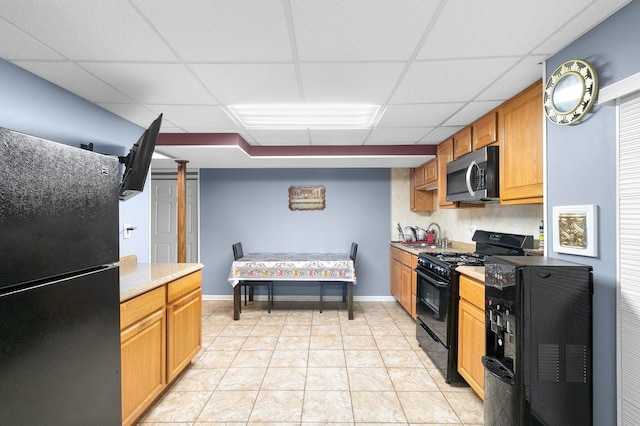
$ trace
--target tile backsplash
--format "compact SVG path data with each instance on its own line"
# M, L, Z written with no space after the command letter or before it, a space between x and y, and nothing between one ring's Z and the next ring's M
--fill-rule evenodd
M431 213L421 212L412 212L409 206L410 200L409 169L403 168L391 170L391 197L392 203L391 212L390 237L393 241L398 239L397 222L404 226L418 226L426 229L430 223L434 222L439 225L443 233L450 241L458 241L472 244L473 229L528 235L538 236L540 222L543 218L543 204L525 205L513 205L487 204L482 208L441 209Z

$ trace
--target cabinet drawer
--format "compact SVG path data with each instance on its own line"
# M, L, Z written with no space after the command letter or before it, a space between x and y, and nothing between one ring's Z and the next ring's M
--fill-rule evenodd
M165 305L165 286L162 286L136 297L121 303L120 306L121 330L122 330L144 317L159 309L163 309Z
M169 303L170 302L189 293L190 292L200 287L202 282L202 271L197 271L171 282L167 285L168 289L167 299Z
M405 265L411 265L411 253L405 251L400 249L394 248L394 259Z
M460 275L460 298L466 300L484 312L485 298L485 292L484 283L480 282L465 275Z

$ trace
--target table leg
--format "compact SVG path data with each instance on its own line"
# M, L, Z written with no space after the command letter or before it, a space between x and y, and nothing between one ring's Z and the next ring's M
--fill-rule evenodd
M347 298L348 316L348 320L353 320L353 286L354 286L353 282L348 282Z
M234 292L234 296L233 298L234 304L234 320L239 320L240 314L241 293L240 288L241 290L241 286L242 285L238 284L233 287Z

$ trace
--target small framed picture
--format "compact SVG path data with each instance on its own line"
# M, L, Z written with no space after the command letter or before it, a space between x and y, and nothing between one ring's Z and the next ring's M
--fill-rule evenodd
M584 256L597 257L597 205L577 205L575 206L553 206L553 250L556 252Z
M289 187L289 210L324 210L326 206L325 195L325 187L321 185L314 186L293 186Z

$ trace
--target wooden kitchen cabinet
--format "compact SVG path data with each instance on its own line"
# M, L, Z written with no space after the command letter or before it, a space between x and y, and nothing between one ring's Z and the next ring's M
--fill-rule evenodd
M122 413L123 425L132 425L164 390L167 384L166 375L166 346L165 287L163 286L122 303L120 307L121 323L121 369Z
M438 189L438 204L439 208L456 208L457 206L455 202L446 201L446 164L454 159L453 156L453 138L449 138L441 143L437 147L437 153Z
M414 270L417 265L417 256L395 247L391 247L391 277L390 281L391 293L406 311L415 319L416 315L416 275Z
M171 382L189 363L201 348L201 328L202 294L201 290L202 274L198 271L167 284L167 293L167 382Z
M498 134L497 131L497 111L494 110L478 119L472 124L473 132L473 136L472 149L475 150L496 142Z
M484 395L484 368L481 361L482 357L485 353L485 342L486 338L484 304L485 296L484 283L462 274L460 278L460 293L458 335L458 371L476 393L483 399Z
M422 167L424 170L425 189L429 190L436 189L438 184L438 165L437 158L433 158L433 159L424 164Z
M501 204L530 204L543 202L543 141L542 128L543 124L542 97L542 82L540 80L499 107L498 121L499 128L502 133L500 155L500 196Z
M410 170L410 210L416 212L431 212L436 210L436 197L433 191L427 191L423 189L417 189L415 174L418 173L423 174L425 169L419 168L415 168Z
M472 151L472 126L468 126L453 135L453 158L456 159Z
M172 382L188 365L201 348L202 276L201 271L196 271L126 301L120 303L121 329L121 357L122 421L123 425L131 425L135 423Z

